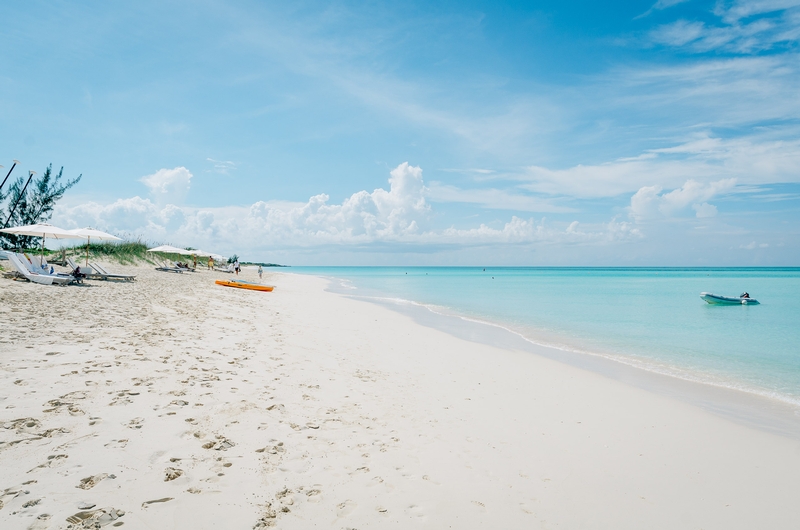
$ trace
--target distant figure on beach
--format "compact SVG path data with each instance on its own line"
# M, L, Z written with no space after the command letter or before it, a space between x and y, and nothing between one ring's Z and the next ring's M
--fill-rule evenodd
M193 255L193 268L197 269L197 256L195 255Z
M239 276L238 275L240 271L240 264L238 259L236 259L234 263L234 270L237 276Z
M261 265L258 266L258 271L259 279L262 279L263 269Z
M740 295L740 298L750 298L750 297L749 293L745 292Z
M213 267L214 261L212 257L209 257L208 262L208 268L209 270L213 269Z

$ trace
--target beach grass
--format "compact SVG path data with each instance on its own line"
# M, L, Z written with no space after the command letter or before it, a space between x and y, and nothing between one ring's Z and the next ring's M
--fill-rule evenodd
M153 263L152 257L147 254L148 244L138 240L136 241L106 242L93 242L88 245L88 251L89 259L103 259L112 260L124 264L135 264L140 262ZM51 254L56 260L62 255L78 258L85 258L87 254L87 245L83 244L64 248Z

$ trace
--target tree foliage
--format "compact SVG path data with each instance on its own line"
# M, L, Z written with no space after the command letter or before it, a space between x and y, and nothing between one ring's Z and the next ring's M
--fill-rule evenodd
M79 182L82 175L70 180L62 181L63 175L63 166L54 177L51 163L40 177L32 179L29 185L25 188L28 177L18 177L0 200L6 198L5 207L0 209L0 226L5 225L9 227L26 225L45 222L51 218L57 201L61 199L66 191ZM28 236L18 236L0 233L0 243L5 248L29 248L36 245L39 238Z

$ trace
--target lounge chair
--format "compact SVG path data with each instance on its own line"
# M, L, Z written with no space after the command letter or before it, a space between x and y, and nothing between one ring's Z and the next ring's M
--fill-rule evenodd
M95 271L91 266L80 266L80 273L84 275L88 279L102 279L102 277L98 274ZM75 271L78 270L79 265L71 258L67 258L66 263L70 267L72 275L74 276Z
M170 266L165 262L164 262L159 266L154 269L162 272L183 273L185 269L179 268L177 268L174 264Z
M186 264L170 262L173 267L185 271L196 272L195 268L190 267Z
M44 269L49 267L48 263L44 256L36 255L29 256L28 254L24 253L21 255L29 261L36 269Z
M234 268L232 263L230 263L224 268L215 267L214 270L219 272L230 273L235 273Z
M99 277L104 280L111 280L134 281L136 276L130 275L116 274L110 273L101 266L93 262L91 266L96 272Z
M23 253L17 253L16 256L21 263L33 274L48 276L52 276L58 278L68 278L71 282L82 283L81 278L69 273L55 272L50 264L42 257L35 256L32 258Z
M43 270L37 271L35 266L23 255L7 251L0 251L9 261L16 270L17 275L31 282L46 285L65 285L78 280L74 277L66 275L50 274Z

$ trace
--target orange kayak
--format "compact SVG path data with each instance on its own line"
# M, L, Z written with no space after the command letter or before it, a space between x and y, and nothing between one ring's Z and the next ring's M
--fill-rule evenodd
M259 291L263 291L270 292L274 290L274 286L262 285L243 281L235 280L216 280L215 283L219 285L238 288Z

